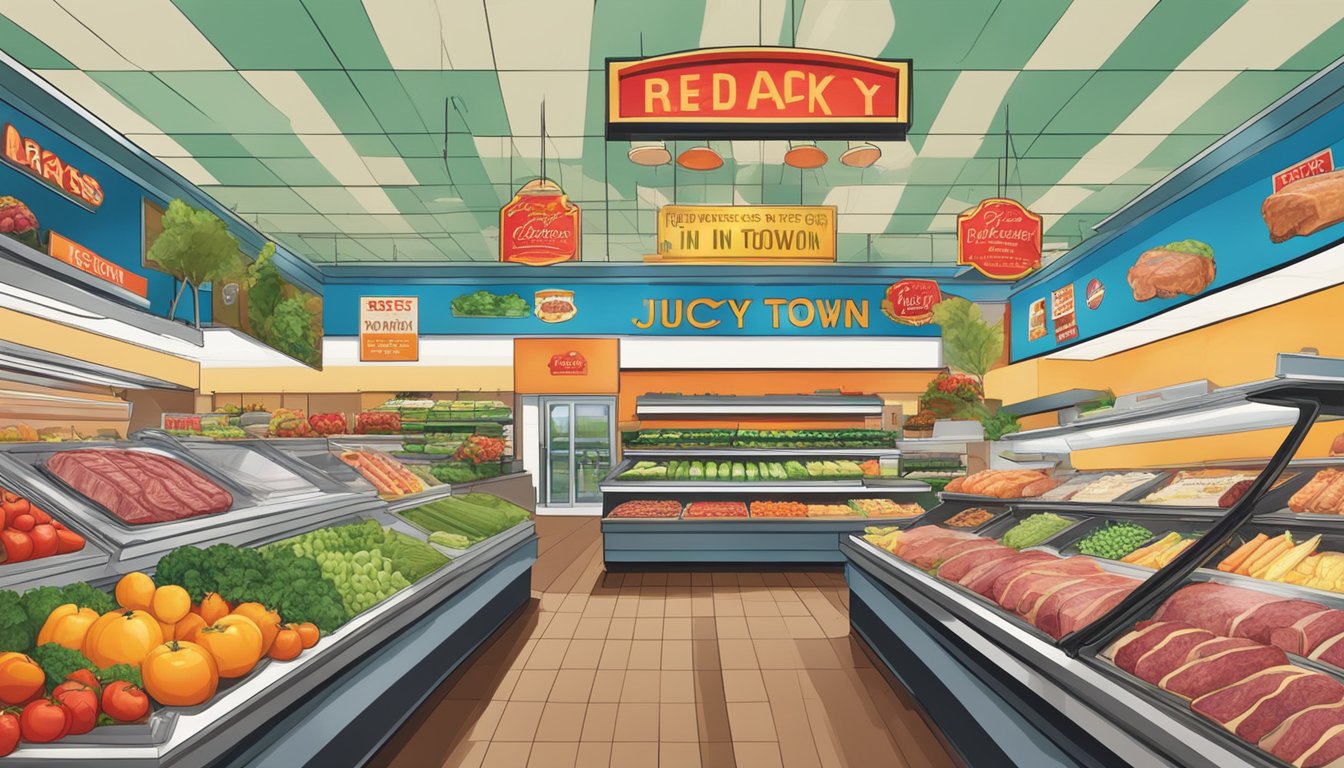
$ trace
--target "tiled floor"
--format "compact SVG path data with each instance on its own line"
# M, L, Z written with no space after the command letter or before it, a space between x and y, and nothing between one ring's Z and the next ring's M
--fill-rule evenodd
M846 589L840 572L769 573L738 572L607 574L602 566L598 520L578 518L538 518L541 555L533 573L534 601L465 666L440 686L369 764L377 767L568 768L572 766L711 768L946 766L953 764L923 720L872 666L860 642L849 635Z

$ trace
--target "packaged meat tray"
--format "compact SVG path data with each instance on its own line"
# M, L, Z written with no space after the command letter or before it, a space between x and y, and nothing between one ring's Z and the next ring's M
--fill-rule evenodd
M637 500L621 503L609 513L608 518L674 519L681 516L682 508L680 502L673 500Z
M747 505L741 502L715 501L700 501L688 503L683 516L685 518L747 518L749 515Z
M1235 470L1184 470L1177 473L1167 485L1143 498L1140 503L1160 505L1217 507L1222 496L1235 485L1241 482L1255 479L1255 473Z
M1126 473L1106 474L1092 481L1072 494L1069 500L1075 502L1105 503L1114 501L1158 477L1157 473L1147 472L1128 472Z
M957 528L973 528L978 527L990 521L996 515L983 507L974 507L963 510L944 521L944 525Z
M1100 477L1100 475L1093 473L1074 476L1052 489L1040 495L1039 499L1043 501L1065 501Z
M396 460L375 451L347 451L340 454L340 459L357 470L364 478L376 488L380 496L395 497L413 494L425 490L424 482Z
M924 514L925 510L918 503L898 503L888 499L880 498L850 499L849 506L860 513L868 517L899 517L906 518L919 516Z
M750 508L750 514L752 518L807 518L807 504L797 502L752 501Z
M46 467L52 474L126 524L135 525L170 522L187 518L224 512L234 504L232 495L199 472L172 458L148 450L106 449L83 449L60 452L47 459Z

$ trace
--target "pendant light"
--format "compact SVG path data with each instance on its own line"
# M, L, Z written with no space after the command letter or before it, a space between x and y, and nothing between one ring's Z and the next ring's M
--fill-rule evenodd
M840 162L845 165L858 168L866 168L872 166L881 156L881 150L874 144L867 142L860 142L850 141L847 150L840 156Z
M637 165L649 167L665 165L671 161L671 156L663 140L655 141L639 141L631 142L631 147L628 151L628 157L631 162Z
M814 141L802 141L794 142L789 143L790 149L785 153L784 162L789 166L801 169L812 169L820 167L826 163L828 158L825 152L818 147Z
M677 164L689 170L700 171L708 171L720 168L723 164L723 158L706 143L705 145L695 145L683 151L677 158Z

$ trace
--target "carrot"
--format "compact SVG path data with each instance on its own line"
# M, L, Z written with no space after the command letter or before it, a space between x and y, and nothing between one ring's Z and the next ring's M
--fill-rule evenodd
M1269 538L1262 533L1257 535L1252 539L1245 543L1216 566L1219 571L1233 572L1253 552Z
M1282 541L1282 536L1279 536L1271 538L1267 538L1254 550L1247 555L1239 565L1234 568L1232 572L1240 574L1248 574L1251 566L1261 557L1267 554L1270 550L1278 545Z
M1293 546L1290 538L1286 532L1281 536L1274 538L1256 553L1255 557L1250 559L1233 572L1242 574L1249 575L1268 566L1275 559Z
M1191 547L1195 543L1195 539L1191 538L1189 539L1184 539L1175 546L1168 549L1161 553L1158 557L1157 567L1161 568L1166 566L1187 549Z

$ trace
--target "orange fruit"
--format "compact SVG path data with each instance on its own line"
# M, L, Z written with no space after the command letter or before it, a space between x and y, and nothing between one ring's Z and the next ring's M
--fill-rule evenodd
M302 640L297 630L288 628L284 628L277 633L268 653L270 658L280 661L287 661L296 658L303 650Z
M149 611L156 588L152 578L143 572L131 572L122 577L118 582L115 589L115 598L120 606L127 609Z
M181 620L190 612L191 604L190 596L185 589L177 585L166 585L156 589L151 599L151 611L160 622L174 624Z

